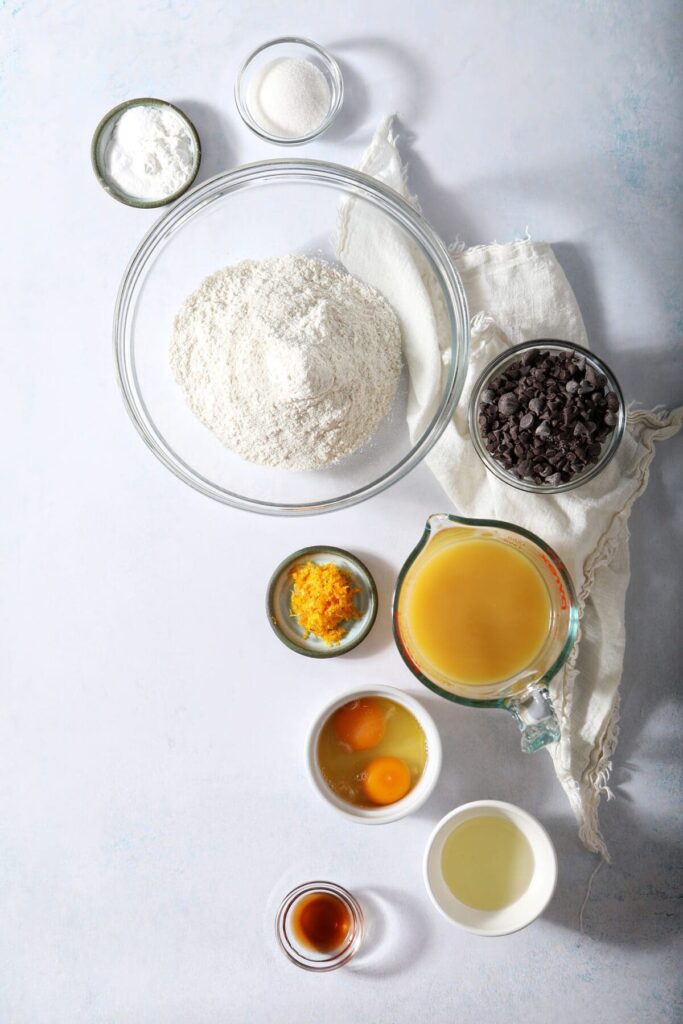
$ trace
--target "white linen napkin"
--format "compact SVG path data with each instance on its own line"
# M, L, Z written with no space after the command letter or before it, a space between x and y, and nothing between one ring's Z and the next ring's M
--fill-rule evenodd
M618 733L619 691L625 646L624 619L625 595L629 580L628 519L633 502L645 490L655 442L673 435L681 426L683 411L629 411L625 435L615 458L596 479L572 491L555 495L532 495L502 483L484 468L469 439L467 412L470 389L486 365L504 348L526 340L549 338L568 340L589 347L580 309L549 244L525 239L507 244L453 248L453 260L463 280L471 315L472 351L466 383L455 416L426 461L459 512L465 516L501 519L523 526L540 536L564 558L578 591L580 636L564 669L552 682L551 693L561 728L561 740L547 749L575 814L585 847L610 859L597 820L601 796L611 796L608 783ZM428 275L421 273L421 258L407 239L364 205L350 201L341 212L337 253L348 270L377 287L394 307L401 321L411 382L407 416L413 440L430 419L447 369L448 337L434 312L434 294L428 294ZM417 200L410 195L390 118L382 122L359 168L383 181L417 207Z

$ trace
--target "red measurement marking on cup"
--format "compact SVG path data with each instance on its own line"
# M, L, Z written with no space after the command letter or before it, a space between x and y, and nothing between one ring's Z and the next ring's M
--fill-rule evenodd
M565 611L568 607L568 601L566 592L563 583L556 566L552 561L548 559L546 555L541 552L540 557L550 571L552 575L559 593L561 605L561 610Z

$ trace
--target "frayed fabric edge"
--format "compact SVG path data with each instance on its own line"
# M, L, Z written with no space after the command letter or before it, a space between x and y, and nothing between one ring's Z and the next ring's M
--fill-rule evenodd
M490 328L497 326L496 322L493 317L483 312L479 312L472 317L470 324L471 331L479 333L483 333Z
M416 211L421 213L421 208L418 198L410 192L408 181L409 168L407 161L402 160L399 150L400 135L397 129L397 114L390 114L379 125L371 143L358 168L366 173L372 174L371 166L378 155L381 147L385 142L394 150L400 174L402 196Z
M610 862L610 855L599 828L598 811L602 795L611 800L613 794L608 785L612 769L612 761L619 734L619 695L618 689L601 738L594 747L597 754L594 765L589 765L579 782L572 778L567 769L552 754L558 778L568 798L579 827L579 837L588 850L601 856L598 869L603 860ZM628 542L627 522L632 505L646 487L649 474L649 465L654 455L654 442L671 436L677 432L683 422L683 408L670 411L660 407L650 411L629 407L627 420L632 424L642 424L653 432L639 467L641 480L630 498L615 516L604 536L604 542L587 568L586 580L590 574L590 586L585 583L579 596L580 618L591 589L595 571L608 560L621 538L615 533L622 521L627 534L623 539ZM382 121L360 167L371 174L371 165L384 139L395 151L401 177L401 184L405 197L420 212L419 200L409 192L407 163L401 160L398 150L399 135L395 128L396 115L390 115ZM524 237L507 243L481 244L468 248L463 240L457 239L447 248L455 263L464 254L483 254L491 250L524 248L532 241L528 226ZM577 674L576 659L580 638L579 630L573 654L565 670L563 692L569 698L564 700L562 722L568 722L571 711L571 686ZM480 312L471 321L471 330L481 333L495 325L495 320ZM581 924L597 867L591 876L580 914Z
M594 749L595 759L585 769L578 784L550 748L558 778L568 798L577 821L580 840L589 851L599 854L604 861L611 863L611 858L599 825L599 807L602 797L612 799L614 795L609 785L613 764L613 757L619 736L620 701L618 688L611 709L606 719L602 735L596 741ZM646 488L656 443L675 434L683 423L683 407L670 411L660 407L654 410L629 410L629 422L640 425L651 432L637 468L638 484L626 503L615 515L592 559L584 569L584 582L578 597L580 620L593 587L596 572L611 561L620 543L628 543L628 520L633 504ZM561 726L568 724L571 713L571 698L573 683L578 673L576 663L581 637L580 627L575 646L565 671L563 691L566 695L561 714Z
M590 897L594 880L603 864L604 860L601 858L592 872L588 880L586 891L579 913L579 930L582 935L584 932L584 913Z
M482 243L470 246L458 238L451 244L447 247L452 258L457 261L459 257L464 256L483 255L489 253L495 252L499 253L501 249L508 249L513 252L516 249L521 249L534 241L527 227L524 237L514 239L507 242L501 242L495 241L488 243Z

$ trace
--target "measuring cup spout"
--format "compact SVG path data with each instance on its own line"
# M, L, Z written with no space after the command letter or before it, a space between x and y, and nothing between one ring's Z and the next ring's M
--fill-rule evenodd
M523 752L528 753L533 752L549 744L559 741L560 737L560 728L547 687L538 687L522 698L511 698L505 702L506 708L513 714L522 733L521 746Z
M461 522L460 517L456 517L446 513L434 513L428 517L426 524L426 533L434 534L444 529L453 528Z

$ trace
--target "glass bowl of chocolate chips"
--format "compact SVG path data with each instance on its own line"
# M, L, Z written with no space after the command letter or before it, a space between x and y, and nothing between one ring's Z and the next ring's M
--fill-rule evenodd
M469 409L469 427L475 449L487 468L501 480L523 490L540 493L556 493L572 489L594 478L614 456L623 435L626 416L622 392L614 375L601 359L583 347L564 341L540 339L520 344L505 351L488 365L473 388Z

